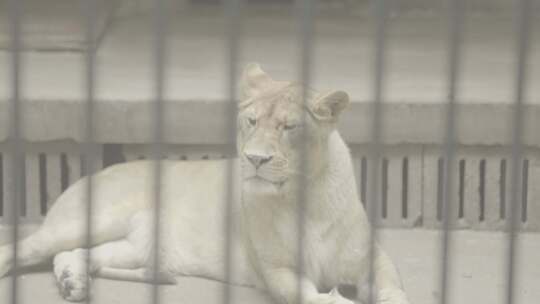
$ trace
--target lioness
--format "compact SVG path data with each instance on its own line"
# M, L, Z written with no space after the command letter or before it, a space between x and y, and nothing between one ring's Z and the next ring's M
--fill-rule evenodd
M348 103L348 95L340 90L321 94L310 90L305 105L302 98L302 85L290 82L275 81L256 64L249 64L244 71L241 82L243 96L238 105L238 160L163 161L161 227L162 234L159 242L160 280L171 282L175 275L200 276L224 281L224 218L227 194L228 168L232 163L236 178L233 183L235 221L232 240L235 267L232 283L255 286L265 290L279 303L297 303L297 287L301 285L304 304L353 304L333 289L340 284L354 284L364 291L369 269L369 240L370 226L356 190L350 154L346 145L336 129L338 116ZM138 281L152 281L151 264L153 258L153 217L152 162L138 161L113 166L95 175L95 187L90 274L101 277ZM62 296L69 301L81 301L87 295L85 233L85 178L67 189L58 199L47 215L40 229L19 243L18 265L27 266L41 263L54 257L54 271ZM376 298L378 303L408 304L397 271L389 258L377 246L374 261ZM297 210L300 174L304 175L305 199L304 274L297 276ZM12 244L0 247L0 278L12 268ZM300 134L304 135L306 147L301 149ZM307 165L301 166L302 158L306 158Z

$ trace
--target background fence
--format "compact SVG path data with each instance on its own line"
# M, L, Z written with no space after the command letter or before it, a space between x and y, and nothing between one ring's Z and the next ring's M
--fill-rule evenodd
M383 227L408 228L416 227L441 228L443 174L442 167L443 153L440 147L432 144L398 144L385 146L380 166L381 190L381 205L377 207L378 224ZM463 146L458 149L453 169L456 188L452 205L453 211L452 227L459 229L503 230L507 227L509 206L511 162L507 146ZM21 212L21 220L26 223L39 223L61 191L84 175L80 144L73 141L62 141L34 143L26 145L25 172L24 177L25 195ZM540 231L540 153L536 148L527 149L520 171L522 175L519 190L522 198L518 209L520 230ZM163 152L168 160L195 160L228 158L226 146L218 144L170 144L165 146ZM102 146L96 160L98 168L120 162L147 159L151 156L151 146L142 144L108 144ZM2 173L0 177L0 223L10 223L13 181L10 175L11 165L5 144L0 146L0 166ZM351 145L359 193L363 202L368 202L369 193L372 189L368 174L371 163L367 154L368 148L365 144Z

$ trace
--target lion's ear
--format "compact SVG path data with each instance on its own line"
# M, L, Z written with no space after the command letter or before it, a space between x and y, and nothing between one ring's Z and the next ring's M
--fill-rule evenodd
M349 103L349 97L347 93L343 91L332 91L327 93L321 94L314 99L312 106L311 111L315 117L321 120L326 121L330 121L335 122L338 118L343 109L345 109Z
M259 64L251 63L246 65L243 72L240 83L240 90L241 96L243 100L253 97L259 94L266 88L272 85L274 81L268 74L263 71Z

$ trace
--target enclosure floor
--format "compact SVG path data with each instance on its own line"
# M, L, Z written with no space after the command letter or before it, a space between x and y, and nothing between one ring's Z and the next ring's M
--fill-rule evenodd
M467 231L457 231L452 234L454 241L450 281L452 288L450 292L450 303L486 303L493 304L504 303L506 280L505 269L506 236L502 233ZM439 282L440 256L440 233L435 231L421 230L393 230L387 229L381 231L380 237L383 245L399 267L404 283L412 304L434 304L440 294ZM534 303L540 298L540 264L537 256L540 251L540 234L520 234L518 280L516 291L517 303L525 304ZM161 286L162 303L216 304L221 302L223 287L222 283L196 278L179 278L176 286ZM93 284L93 303L100 304L130 303L135 304L150 303L151 289L150 285L96 279ZM20 304L40 303L44 304L63 303L48 266L39 272L28 273L20 276L21 299ZM264 303L271 303L268 297L262 293L250 288L234 287L235 303L239 304ZM8 303L11 281L5 278L0 281L0 303ZM5 232L0 239L6 240Z

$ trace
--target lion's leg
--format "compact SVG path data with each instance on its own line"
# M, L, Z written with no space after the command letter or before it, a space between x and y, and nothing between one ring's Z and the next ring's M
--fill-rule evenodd
M95 276L100 278L104 278L114 280L128 281L135 282L147 283L166 284L174 284L177 282L175 277L170 273L166 272L162 272L154 273L153 269L146 267L134 269L126 269L107 267L102 267L96 272Z
M373 293L377 300L377 303L402 304L409 304L407 297L403 289L400 277L396 267L389 257L381 248L377 246L375 251L374 268L374 276L375 284ZM369 289L364 282L358 288L361 298L365 300L369 297Z
M88 283L87 276L87 270L90 271L91 275L97 272L102 268L135 269L142 267L144 263L144 259L132 244L126 240L120 240L102 244L89 250L80 248L71 251L67 251L57 254L54 259L54 272L61 294L66 300L73 301L79 301L84 300L87 294ZM87 259L89 253L91 262L89 270L87 266Z

